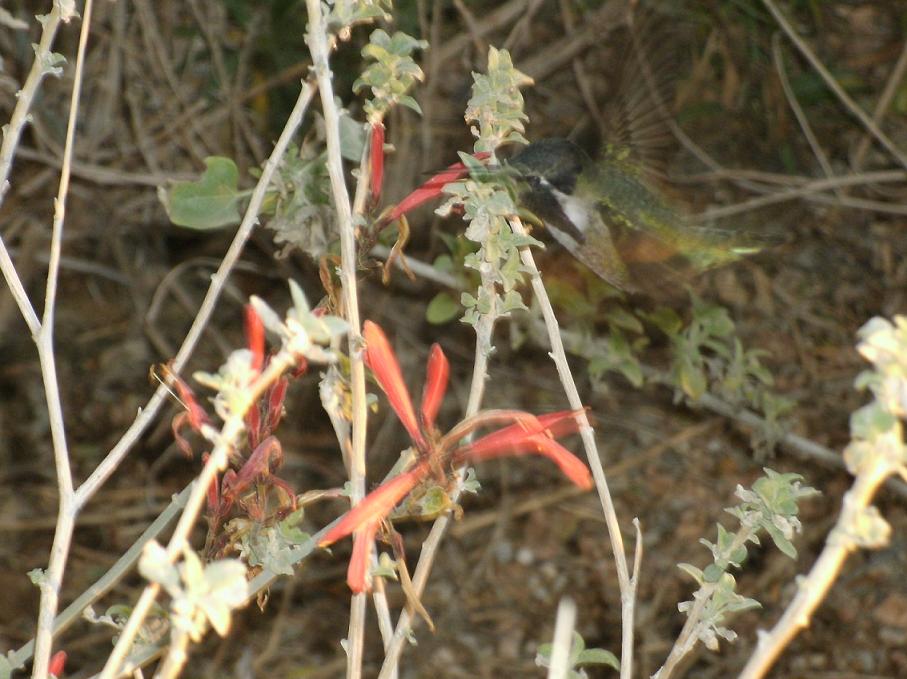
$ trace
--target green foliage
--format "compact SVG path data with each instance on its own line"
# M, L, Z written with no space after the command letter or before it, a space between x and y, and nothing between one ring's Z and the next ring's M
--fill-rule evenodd
M439 325L444 324L454 319L460 312L460 305L448 292L439 292L429 303L426 310L426 320L433 325Z
M238 542L240 554L245 562L250 566L261 566L276 574L293 575L293 564L298 562L301 556L311 550L302 547L311 541L311 536L298 527L304 516L304 510L300 508L274 526L264 526L258 523L239 518L231 520L228 530L239 534L240 538Z
M240 217L238 207L247 194L238 190L239 175L237 166L231 159L222 157L209 157L205 159L206 169L197 181L178 182L169 188L159 187L158 196L164 206L171 221L176 225L199 230L208 230L239 223Z
M22 661L17 662L14 658L16 654L11 650L5 655L0 655L0 679L10 679L13 671L24 669L25 665Z
M434 269L441 273L451 276L461 284L457 287L469 289L478 285L478 277L474 275L470 276L470 270L465 267L466 258L477 251L477 244L462 236L440 233L439 236L450 252L437 256L432 265ZM462 307L460 300L453 297L449 292L440 292L431 301L426 310L426 320L433 324L442 324L454 319L459 315Z
M735 324L724 307L706 303L692 295L692 319L685 327L679 316L672 309L660 308L645 317L669 337L672 345L672 378L678 390L678 396L682 394L695 401L708 392L714 393L733 405L752 408L764 415L766 426L754 443L758 447L764 446L771 448L783 432L780 420L795 405L792 400L772 393L773 377L760 360L768 353L759 349L745 349L736 334Z
M702 589L694 593L694 600L678 604L678 610L689 614L701 598L703 602L701 623L697 630L697 637L710 650L715 651L719 649L719 637L731 642L737 638L736 633L722 624L730 614L761 607L759 603L753 599L742 596L735 591L736 582L732 575L726 572L721 574L717 581L709 590L707 596ZM686 570L690 574L695 576L693 572Z
M810 487L801 486L802 476L795 473L778 473L766 467L765 476L755 481L750 491L739 486L735 494L740 498L741 503L727 511L739 520L743 528L750 530L754 533L763 530L768 533L777 548L783 553L793 559L798 555L791 541L794 533L801 531L801 524L797 518L798 504L801 499L817 495L818 491Z
M817 494L816 490L801 485L802 476L794 473L778 473L766 468L765 475L756 480L750 490L739 486L735 492L741 503L725 510L739 520L740 528L732 533L718 523L716 541L700 540L710 551L714 561L702 570L690 564L678 564L679 568L693 578L699 586L691 601L680 603L679 610L695 617L697 622L695 634L710 650L717 650L719 637L733 642L737 635L724 625L727 615L759 606L757 601L742 596L735 592L736 580L727 572L730 567L741 568L747 557L747 543L759 544L759 533L766 532L780 551L792 559L798 554L791 541L794 533L802 529L797 517L799 500Z
M509 52L489 47L487 74L473 73L474 83L471 98L467 107L465 116L467 120L476 124L470 128L476 139L475 152L493 152L503 144L515 142L524 144L528 143L523 134L525 130L524 123L529 119L523 111L524 103L520 88L534 83L531 78L514 68Z
M278 165L264 199L261 212L272 217L266 224L273 231L275 243L299 248L317 260L329 251L329 246L337 239L336 216L332 203L323 136L317 125L314 141L304 142L301 147L290 146ZM240 207L252 192L238 189L239 175L235 162L225 157L206 158L206 170L198 180L176 183L169 187L159 187L158 195L173 224L196 230L210 230L238 224L240 220ZM365 126L351 118L345 111L341 111L340 122L341 154L346 160L358 162L361 157L366 138ZM251 176L260 176L259 170L252 170Z
M372 123L377 123L382 120L389 109L398 104L405 106L421 114L421 110L415 99L405 93L418 81L422 81L424 77L422 70L412 58L411 54L417 49L426 49L428 45L427 41L416 39L402 32L397 32L392 36L380 28L371 33L370 42L362 50L363 56L374 60L354 83L353 90L358 91L368 86L371 90L373 98L365 103L364 107L368 120Z
M644 336L642 325L634 315L621 306L614 305L605 315L604 319L610 331L600 342L591 342L588 369L593 380L600 381L607 372L618 372L635 387L641 387L644 383L643 369L638 357L639 352L648 345L648 338Z
M593 666L607 666L619 671L620 663L618 659L612 652L599 648L586 649L584 638L574 630L568 664L569 669L567 675L571 679L584 679L588 676L582 668ZM535 661L538 666L548 668L550 665L553 648L552 644L545 643L539 646Z
M532 245L541 246L540 242L528 236L516 236L510 228L507 219L518 212L511 190L500 173L491 172L481 161L470 155L461 153L460 158L470 175L464 180L448 184L443 191L450 197L436 212L444 217L456 206L462 206L464 217L469 223L464 236L480 246L477 252L466 255L464 265L479 272L483 283L475 295L465 292L461 296L461 304L467 309L462 321L474 325L481 315L504 316L514 310L526 308L517 287L523 280L524 268L520 260L519 247ZM509 142L526 142L522 135L526 118L522 110L523 100L518 87L532 83L531 79L514 69L508 52L489 49L488 75L474 73L473 92L466 111L466 121L472 123L471 131L477 138L475 148L477 152L493 153L501 144Z
M330 7L330 12L326 18L329 28L347 28L359 23L371 22L376 19L382 19L388 21L392 18L388 13L392 8L393 4L391 0L326 0L326 4Z

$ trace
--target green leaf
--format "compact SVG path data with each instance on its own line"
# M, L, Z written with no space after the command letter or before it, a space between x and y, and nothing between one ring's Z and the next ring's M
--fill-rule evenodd
M683 322L675 311L666 307L658 307L656 310L646 315L647 319L663 332L670 337L677 335L683 329Z
M704 373L699 369L686 360L682 360L678 367L678 383L685 394L695 401L703 395L707 389L707 382Z
M643 333L643 327L639 319L630 312L622 307L615 307L606 314L606 320L610 325L636 333Z
M364 124L354 119L348 114L344 112L339 118L340 149L342 157L346 160L351 162L358 163L361 159L367 136L366 129Z
M703 573L699 568L687 563L680 563L676 566L685 573L692 577L699 585L702 585L704 581L704 577Z
M430 323L436 325L444 324L452 320L459 314L461 307L447 292L440 292L430 302L426 310L426 320Z
M238 169L233 160L223 157L210 157L205 159L206 170L197 181L178 182L168 189L160 187L158 191L159 198L163 204L172 223L176 225L199 230L208 230L239 223L240 219L238 205L244 196L238 192Z
M763 526L771 538L778 549L787 556L792 559L796 559L797 555L797 550L790 541L785 536L782 531L771 523L765 522Z
M724 572L724 568L721 567L714 563L707 566L702 573L703 582L713 583L717 582L721 577Z
M584 650L578 654L575 663L576 666L599 665L607 665L618 671L620 670L620 662L614 653L600 648L593 648Z

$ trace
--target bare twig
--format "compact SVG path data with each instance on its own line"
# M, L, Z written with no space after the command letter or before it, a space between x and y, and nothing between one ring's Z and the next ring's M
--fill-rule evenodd
M56 636L67 630L73 623L80 619L83 611L110 591L134 566L138 560L145 545L159 535L184 507L191 488L191 484L173 498L167 507L104 575L88 588L74 601L55 618L53 625L53 634ZM34 650L35 642L31 640L11 655L10 660L12 667L17 667L28 661L32 656Z
M443 64L463 53L469 43L475 39L479 39L500 28L508 25L520 16L525 10L527 0L509 0L488 15L482 17L482 21L475 24L475 31L462 32L442 45L433 43L438 63Z
M635 596L637 581L629 572L619 523L597 448L594 432L584 412L578 418L581 436L599 496L608 530L615 562L621 599L622 619L621 679L630 679L632 674ZM541 307L551 346L550 355L555 364L570 405L574 410L584 410L583 405L570 370L560 333L559 325L532 254L527 246L520 249L522 263L529 269L534 294ZM515 234L523 236L528 235L519 218L511 218L510 225Z
M845 91L815 54L796 32L784 15L777 7L773 0L762 0L783 30L801 53L810 63L823 80L850 113L857 118L879 143L883 145L901 165L907 168L907 156L894 143Z
M865 178L860 175L852 175L848 177L836 177L817 180L794 189L786 190L755 197L736 204L710 209L696 215L696 220L707 220L723 218L744 212L800 198L807 198L813 200L828 199L850 207L858 207L902 214L906 208L902 205L891 203L881 203L877 201L863 201L859 199L848 198L838 199L826 196L815 195L826 190L851 185L865 184Z
M547 675L548 679L567 679L570 669L570 658L572 647L573 634L575 627L577 614L576 603L571 598L563 598L559 603L556 616L555 627L549 670Z
M776 32L772 37L772 51L776 69L782 88L790 106L823 172L827 178L831 178L835 174L827 157L818 141L806 116L802 109L790 84L787 76L780 44L780 35ZM840 194L840 187L836 191Z
M171 365L173 372L178 374L185 365L195 348L233 269L237 263L244 247L257 222L260 209L273 175L302 120L315 92L315 87L310 83L304 82L295 105L251 195L249 204L232 242L216 272L212 276L209 288L193 323ZM156 391L133 423L94 471L79 487L76 492L77 507L83 506L113 472L145 429L150 425L169 393L166 387L162 385Z
M366 473L365 458L365 446L367 421L364 365L361 352L362 344L356 274L356 246L350 201L344 177L340 147L339 116L334 97L329 61L328 31L323 18L320 0L305 0L309 19L306 40L312 56L313 68L319 84L327 144L327 163L341 244L341 279L346 316L349 323L348 339L352 405L352 446L350 460L351 505L355 505L364 498ZM347 651L348 655L347 679L358 679L361 675L367 597L361 593L352 595Z
M16 104L9 122L5 127L0 148L0 206L10 185L9 178L15 154L25 125L29 119L29 113L42 80L49 73L48 64L51 58L51 49L61 22L69 22L74 16L72 10L64 16L64 7L55 3L44 19L41 37L35 49L35 58L24 85L17 94ZM41 323L28 297L5 245L0 237L0 269L23 316L33 337L37 336L41 328Z
M40 585L41 594L35 642L35 650L32 676L36 679L46 678L52 646L52 629L59 602L59 596L78 509L74 490L55 360L53 337L57 291L66 203L68 197L71 167L86 50L90 28L93 0L86 0L83 10L83 15L74 73L62 166L53 220L44 307L40 330L35 338L48 410L59 499L57 522L47 572Z
M907 70L907 40L904 45L893 70L873 111L872 119L877 125L881 122L890 105ZM858 171L862 166L871 141L871 135L864 134L855 150L851 164L853 170Z
M17 94L15 107L9 122L4 132L2 145L0 145L0 206L9 188L9 177L17 147L38 89L43 79L49 72L47 66L51 56L52 46L61 21L67 23L74 17L74 10L70 10L64 15L65 9L60 3L53 3L52 9L44 17L41 37L35 49L35 57L24 85Z

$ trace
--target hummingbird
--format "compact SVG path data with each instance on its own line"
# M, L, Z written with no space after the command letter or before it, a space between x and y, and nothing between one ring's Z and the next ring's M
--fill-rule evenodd
M608 145L600 159L594 159L579 146L566 139L550 138L531 143L505 162L514 177L518 201L531 221L544 224L553 238L593 272L613 286L627 292L639 292L652 287L633 274L652 266L673 271L683 262L687 267L699 271L730 262L759 249L746 244L729 232L690 225L680 211L665 198L640 164L633 161L630 148Z
M700 271L730 262L760 249L736 231L702 227L689 218L664 189L666 159L677 143L671 131L672 107L680 62L677 56L678 23L656 13L628 14L611 95L595 115L604 149L594 158L582 147L564 138L545 138L529 144L506 160L517 201L533 222L544 223L552 237L589 269L614 287L628 292L651 291L683 271Z

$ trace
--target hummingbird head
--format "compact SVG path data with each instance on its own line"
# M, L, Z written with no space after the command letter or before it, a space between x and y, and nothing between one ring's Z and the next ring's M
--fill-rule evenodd
M506 161L506 165L516 173L519 189L519 200L521 205L547 224L557 237L556 230L568 236L574 243L581 244L585 239L583 233L588 222L587 211L591 208L576 198L575 192L580 175L593 167L593 161L580 147L565 139L551 138L531 143Z
M590 157L579 147L566 139L550 138L531 143L509 159L508 164L534 189L538 186L543 187L547 185L564 194L571 195L574 190L578 176L592 162Z

